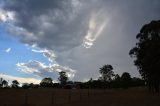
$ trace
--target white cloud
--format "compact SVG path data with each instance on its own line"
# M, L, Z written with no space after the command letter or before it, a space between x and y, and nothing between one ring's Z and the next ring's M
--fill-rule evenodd
M49 58L47 59L51 62L54 62L56 57L56 56L53 51L45 49L43 50L37 50L33 49L32 51L38 53L43 53L44 57Z
M10 11L7 11L0 9L0 22L14 21L15 17L14 13Z
M41 80L40 80L33 78L24 78L10 75L2 74L0 74L0 77L8 81L18 80L17 81L22 84L25 83L30 83L39 84ZM10 83L11 83L11 82L10 81Z
M54 79L55 80L57 80L57 76L60 71L65 71L69 78L72 79L74 76L76 71L66 66L62 66L58 64L53 64L45 65L45 64L38 61L30 61L27 63L17 63L16 65L18 69L18 71L24 72L30 74L32 74L36 76L44 78L45 77L50 77Z
M4 51L7 53L9 53L11 50L11 48L8 48Z
M32 73L33 74L33 73L37 73L37 74L40 73L39 71L36 69L38 65L40 65L38 61L36 65L32 64L32 63L35 63L33 61L30 61L29 63L18 63L16 65L17 66L19 71L21 71L26 73ZM29 65L29 63L32 65L32 67L29 67L27 65Z
M84 36L83 45L84 47L89 48L93 45L94 42L101 34L109 20L108 17L104 16L102 12L103 11L100 11L96 13L93 13L93 15L91 15L91 17L89 21L89 26L88 24L89 28L85 37Z
M67 66L65 66L61 65L56 62L56 57L57 57L53 51L52 50L42 49L39 48L35 45L33 45L31 50L32 52L44 54L42 55L47 58L50 63L48 64L43 63L39 61L33 60L28 61L30 62L24 63L18 63L16 64L17 68L18 71L33 75L39 77L43 78L46 77L50 77L54 79L52 80L57 80L59 72L64 71L65 71L67 75L70 78L68 79L73 79L75 75L76 72L77 71Z

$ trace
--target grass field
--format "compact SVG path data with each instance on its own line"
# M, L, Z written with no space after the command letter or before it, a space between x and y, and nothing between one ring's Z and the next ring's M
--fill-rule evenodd
M146 89L142 88L131 88L133 89L123 90L122 89L116 90L108 90L82 89L73 89L69 90L55 89L32 89L28 90L18 89L1 89L0 92L0 106L160 106L160 95L156 94L150 94Z

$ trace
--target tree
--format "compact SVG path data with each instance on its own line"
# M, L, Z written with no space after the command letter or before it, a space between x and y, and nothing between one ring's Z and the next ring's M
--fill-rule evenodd
M138 32L136 39L137 37L138 42L134 48L130 50L129 54L133 59L134 57L134 62L138 69L140 73L143 78L144 79L148 82L149 88L154 88L152 89L156 92L159 92L160 80L160 73L159 69L160 63L160 20L156 21L152 21L148 24L144 25L141 29L139 34Z
M5 80L2 81L2 86L4 87L8 87L8 82Z
M115 81L120 81L121 78L117 73L114 78Z
M59 71L59 76L58 80L59 80L62 86L66 84L68 80L68 75L67 77L66 72L62 71L60 73Z
M141 86L145 86L145 83L143 79L135 77L133 77L132 80L132 86L135 87Z
M23 89L29 89L38 88L40 86L37 84L29 83L31 84L27 83L23 83L22 86Z
M28 83L23 83L22 86L23 89L29 89L30 87Z
M40 81L40 86L43 87L52 87L53 85L53 84L52 80L53 82L52 78L48 77L50 78L46 78L42 79L41 83Z
M18 88L19 86L19 82L17 80L13 80L12 83L12 88Z
M114 75L114 74L113 70L112 72L113 68L111 65L104 65L101 69L100 67L99 73L100 71L101 77L100 79L104 81L111 81L111 79Z
M0 78L0 88L3 87L2 81L3 83L3 78Z
M130 86L131 82L132 79L130 74L128 72L124 72L121 77L121 80L122 86L125 90L126 89Z
M0 78L0 88L4 87L8 87L8 82L2 78Z
M128 72L124 72L121 77L121 80L124 81L130 81L131 80L131 76Z
M124 72L121 77L122 85L123 88L127 89L130 85L132 79L130 74L128 72Z

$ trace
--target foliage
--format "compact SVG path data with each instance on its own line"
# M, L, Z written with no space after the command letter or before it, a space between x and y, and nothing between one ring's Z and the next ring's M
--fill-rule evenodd
M31 84L27 83L23 83L22 88L25 89L29 89L38 88L40 86L37 84L29 83Z
M120 81L121 78L117 73L114 77L115 82L116 81Z
M19 86L19 82L17 80L13 80L12 83L12 88L18 88Z
M40 82L40 86L43 87L52 87L53 85L53 84L52 80L53 82L52 78L46 78L42 79L42 81Z
M124 81L130 81L131 80L131 76L128 72L124 72L121 77L121 80Z
M124 72L121 77L122 85L123 88L126 89L130 86L132 78L131 80L131 78L130 74L128 72Z
M158 21L153 21L148 24L144 25L141 29L139 34L138 32L137 38L138 42L134 48L130 50L129 55L135 59L134 62L138 69L140 73L143 78L143 79L147 80L150 87L153 87L156 92L160 91L159 90L160 80L160 73L159 69L160 63L160 20Z
M68 80L68 75L67 77L66 72L62 71L60 73L59 71L59 76L58 80L60 81L61 85L65 85L66 84Z
M2 81L2 86L4 87L8 87L8 82L5 80Z
M114 74L113 70L112 72L113 68L111 65L104 65L101 69L100 67L99 73L100 71L101 76L100 80L107 81L111 81L111 79L114 75Z
M3 78L0 78L0 88L3 87L2 81L3 83Z

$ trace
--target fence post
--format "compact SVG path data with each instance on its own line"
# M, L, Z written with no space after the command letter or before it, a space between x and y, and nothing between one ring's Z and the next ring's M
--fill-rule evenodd
M87 91L88 98L88 100L90 95L89 92L89 87L88 89L88 93Z
M24 106L28 106L28 95L26 90L25 97L25 101Z
M80 91L80 103L82 100L82 91L81 90L83 89L79 89Z
M52 101L51 99L51 104L53 105L55 101L54 99L55 99L54 95L55 97L55 94L53 90L51 97Z
M68 96L68 102L71 102L71 89L69 89L69 96L68 94L69 98Z

